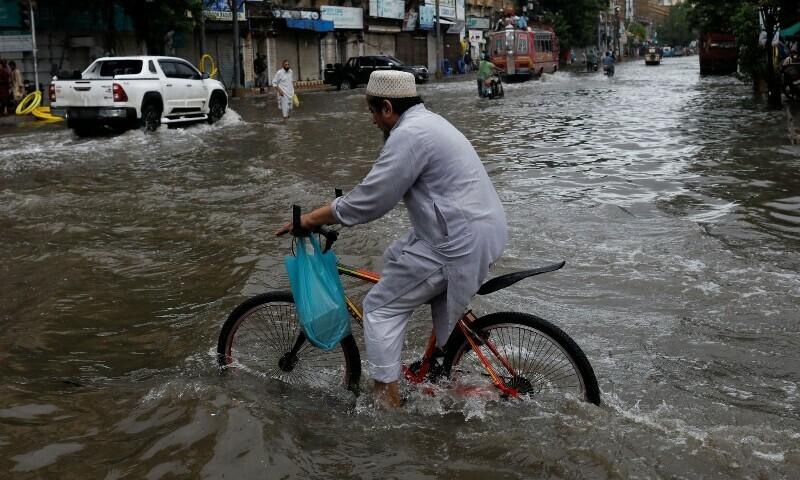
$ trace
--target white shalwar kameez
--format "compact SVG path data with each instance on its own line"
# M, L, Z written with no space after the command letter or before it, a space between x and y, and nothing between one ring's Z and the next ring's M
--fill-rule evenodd
M293 79L293 72L290 68L287 72L285 69L281 68L276 73L273 78L272 87L280 87L284 94L277 97L278 107L281 110L283 118L287 118L293 107L292 98L294 94Z
M414 308L430 302L437 345L443 346L471 299L487 276L490 265L500 257L506 241L506 219L500 200L476 152L464 135L443 118L429 111L422 104L405 111L394 127L371 171L357 187L332 203L333 213L339 223L348 226L370 222L382 216L403 200L408 211L413 228L390 245L384 253L384 265L380 282L372 288L364 300L364 325L368 370L371 378L387 384L400 378L400 358L407 322Z

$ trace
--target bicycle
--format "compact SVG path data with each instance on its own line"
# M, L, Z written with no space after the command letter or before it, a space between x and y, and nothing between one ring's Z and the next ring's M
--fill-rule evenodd
M470 310L466 310L443 348L437 348L435 334L431 333L421 360L403 368L403 375L410 384L446 382L462 387L462 391L484 391L493 386L501 398L533 397L549 392L570 393L599 406L600 393L592 366L579 346L560 328L538 316L517 312L498 312L478 317ZM276 291L261 294L247 300L234 309L222 327L217 348L218 363L222 372L235 369L293 384L310 384L329 389L346 388L358 396L361 373L360 353L352 333L341 340L338 347L326 352L308 343L297 319L291 291ZM561 269L565 261L539 268L511 273L493 278L482 285L477 294L486 295L508 287L526 278ZM374 284L380 280L380 274L338 263L338 274ZM325 238L324 251L328 251L338 238L338 231L319 227L315 233ZM364 318L360 308L346 294L345 301L351 316L360 326ZM294 206L294 237L310 234L300 230L300 207Z

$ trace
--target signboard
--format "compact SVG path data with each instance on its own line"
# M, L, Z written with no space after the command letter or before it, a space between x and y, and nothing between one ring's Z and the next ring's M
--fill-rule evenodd
M404 0L369 0L369 12L370 16L375 17L390 18L403 20L405 16L405 4Z
M452 24L450 25L446 32L446 33L451 34L457 34L464 30L464 26L465 24L463 21L457 20Z
M466 22L468 29L477 30L489 30L491 23L489 18L485 17L467 17Z
M320 19L320 15L317 11L295 10L286 10L276 9L272 11L274 18L293 19L316 20Z
M457 18L456 0L439 0L439 13L441 17L453 18ZM430 5L435 7L436 0L425 0L426 5ZM464 4L463 0L459 0L461 4L461 19L463 19Z
M407 12L406 15L403 26L403 31L412 31L416 29L417 19L418 17L417 12L412 9Z
M469 38L469 42L473 44L485 43L485 40L483 36L483 30L469 30L468 33Z
M456 14L455 18L459 20L465 20L465 1L463 0L456 0Z
M363 8L357 8L334 6L321 6L321 19L323 20L334 21L334 29L363 29Z
M204 0L203 12L204 18L215 21L232 21L233 16L232 15L230 5L228 0ZM239 6L237 17L239 21L246 21L244 0L235 0Z
M33 50L32 43L32 39L31 35L0 35L0 53L7 52L25 52Z
M435 7L432 5L420 5L420 9L419 20L420 29L432 30L434 27L434 23Z
M20 3L16 1L0 1L0 27L6 27L21 28L21 18L19 8Z

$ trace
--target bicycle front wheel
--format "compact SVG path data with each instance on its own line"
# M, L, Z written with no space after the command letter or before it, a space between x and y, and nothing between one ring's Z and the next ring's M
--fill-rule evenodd
M223 326L218 342L217 353L219 365L223 371L232 370L242 371L265 378L275 379L289 384L309 386L327 390L333 390L344 387L357 394L361 371L359 351L352 335L345 337L336 348L326 351L316 347L306 340L299 323L291 292L269 292L249 299L237 307L230 315Z
M543 319L532 315L513 312L504 312L487 315L476 320L468 327L480 337L479 347L494 369L501 377L507 387L515 388L520 394L534 398L544 395L570 393L598 406L600 402L599 390L594 372L584 353L572 339L558 327ZM443 365L445 372L454 382L491 382L486 369L457 326L448 341ZM492 348L499 354L500 358L492 352Z

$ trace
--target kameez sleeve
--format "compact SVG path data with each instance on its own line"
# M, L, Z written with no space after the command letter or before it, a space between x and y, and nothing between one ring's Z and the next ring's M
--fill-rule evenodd
M367 223L381 217L392 209L403 197L417 179L422 170L423 161L417 151L419 145L409 132L404 130L392 133L371 170L361 183L346 195L336 199L331 204L334 216L340 224L347 226Z

